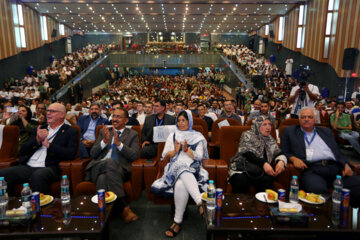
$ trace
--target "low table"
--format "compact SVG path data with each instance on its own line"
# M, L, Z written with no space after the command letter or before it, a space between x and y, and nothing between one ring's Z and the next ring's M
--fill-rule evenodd
M71 199L71 220L69 224L64 224L61 203L60 199L54 199L54 201L48 205L42 207L40 215L27 227L17 226L0 226L0 239L23 238L37 239L41 238L58 237L76 237L96 239L107 239L109 220L114 204L112 203L106 205L106 209L102 214L99 210L98 205L91 202L91 196L76 196ZM10 198L8 206L8 209L17 208L21 205L21 200L18 198Z
M269 208L278 206L275 204L268 204L256 200L254 196L239 194L225 194L222 209L216 211L214 223L210 224L206 219L206 225L207 239L214 239L218 238L225 239L234 237L235 238L241 237L255 239L263 238L268 239L272 237L279 238L304 238L309 237L323 239L335 238L340 239L360 238L360 228L358 216L358 209L353 209L350 207L348 214L342 214L339 225L335 226L331 220L332 207L331 200L321 205L312 205L305 203L301 203L305 212L309 214L309 223L304 227L288 224L274 224L270 217ZM205 215L207 220L207 214L205 210Z

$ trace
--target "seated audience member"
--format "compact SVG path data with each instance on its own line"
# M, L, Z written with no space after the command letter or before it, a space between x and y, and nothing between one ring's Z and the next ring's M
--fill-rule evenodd
M14 121L10 122L10 125L17 126L18 126L20 131L19 144L18 148L17 153L19 153L21 147L24 143L28 141L32 132L33 128L38 125L38 123L32 120L32 114L31 109L23 105L18 108L18 112L16 114L15 112L16 119L15 117Z
M206 116L210 117L213 121L214 122L218 119L217 115L213 112L209 111L208 104L206 103L204 103L203 106L205 109L205 116Z
M213 100L212 105L212 106L213 107L209 108L209 112L212 112L218 115L222 114L221 113L221 108L220 110L218 102L217 100Z
M176 104L175 109L175 115L173 116L177 117L180 112L184 110L183 104Z
M40 125L42 125L47 124L46 113L46 107L44 103L38 103L36 107L36 112L34 114L35 119L37 119Z
M146 115L144 111L144 103L142 102L138 102L137 105L137 112L132 115L132 117L136 118L141 126L142 124L143 126L145 119Z
M85 179L94 182L96 185L96 189L104 189L107 191L112 191L117 195L122 211L123 220L127 223L137 220L138 217L132 211L125 201L125 195L123 187L123 183L130 178L131 172L131 163L137 159L140 146L139 141L138 133L131 129L125 127L128 121L128 112L124 109L114 109L112 122L114 127L111 129L104 125L94 145L91 150L90 154L93 159L87 166Z
M170 134L167 139L165 145L162 155L163 158L167 157L171 159L164 169L164 175L153 183L150 190L155 193L165 196L174 196L175 208L175 212L174 221L170 228L166 230L165 234L169 237L175 237L181 229L181 225L188 200L190 195L199 208L200 215L203 215L204 211L202 204L200 190L206 192L208 176L208 172L202 168L202 160L208 158L207 143L202 134L196 131L192 130L193 122L192 114L190 110L180 112L176 120L176 128L175 132Z
M100 108L100 104L95 102L93 102L90 107L90 111L89 115L82 115L78 120L77 124L81 129L80 155L80 158L88 158L89 156L89 152L91 148L95 142L96 138L96 130L97 126L104 124L107 125L109 121L101 116L100 115L101 111Z
M350 115L352 114L352 110L354 107L354 103L353 105L352 101L346 101L345 104L345 110L344 108L345 112L346 113Z
M337 104L336 108L336 112L331 115L330 117L330 121L332 128L339 131L339 137L344 139L350 142L350 143L358 154L360 154L359 133L355 131L352 131L352 124L351 119L349 114L344 113L345 107L344 103L341 102Z
M156 156L157 154L157 148L158 144L153 142L153 127L167 125L174 125L175 123L175 117L165 114L166 103L162 100L156 100L154 106L154 114L151 115L146 117L145 120L142 130L142 136L141 138L143 142L142 141L141 157L143 158L150 159Z
M275 140L271 135L271 129L273 126L269 118L261 116L254 119L251 129L242 134L239 145L237 154L230 160L229 175L229 182L232 184L232 193L248 193L250 185L254 185L257 192L265 191L265 189L273 189L273 178L282 173L285 169L287 162L285 155L283 155ZM272 168L271 163L275 160L275 169Z
M219 118L231 118L236 120L241 124L242 124L242 120L241 119L238 115L234 113L234 107L231 100L226 100L224 103L224 111L220 116Z
M149 102L148 101L145 105L144 111L147 117L148 116L149 116L153 114L153 103Z
M281 140L281 149L291 163L292 162L295 168L303 170L300 179L300 188L308 192L319 194L329 194L328 187L332 186L333 182L337 175L343 175L344 188L350 189L350 202L353 207L360 207L360 176L355 176L346 159L340 151L330 129L322 127L315 127L315 114L312 108L305 107L300 110L299 119L299 125L290 126L285 128Z
M207 124L209 133L210 131L211 133L213 122L213 120L209 117L205 115L206 111L204 105L202 104L198 106L198 112L199 118L204 119Z
M271 114L269 110L270 110L270 107L268 102L261 102L260 111L255 111L250 113L249 118L248 116L247 121L249 121L256 118L257 117L261 116L268 117L274 125L275 127L276 121L276 120ZM255 101L260 101L258 100L257 100Z
M61 170L59 164L60 161L65 160L70 160L74 159L78 148L78 133L75 129L65 124L64 123L66 111L64 105L57 103L49 105L47 112L48 125L39 126L33 129L32 134L27 142L24 143L19 152L20 157L19 161L19 165L13 167L2 169L0 171L0 176L4 176L10 193L13 189L14 185L26 182L30 182L31 189L35 192L45 193L45 194L49 193L49 189L50 183L55 181L60 180Z

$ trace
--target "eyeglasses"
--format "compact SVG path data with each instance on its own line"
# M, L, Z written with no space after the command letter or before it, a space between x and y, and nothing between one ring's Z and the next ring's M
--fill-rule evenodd
M52 113L51 114L58 112L62 112L58 110L49 109L45 111L48 113Z
M122 118L127 118L120 115L113 115L113 118L117 118L121 119Z

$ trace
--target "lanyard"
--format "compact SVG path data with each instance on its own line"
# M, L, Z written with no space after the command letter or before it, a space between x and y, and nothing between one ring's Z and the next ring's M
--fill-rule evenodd
M48 139L49 142L56 136L60 129L60 128L49 138Z
M159 120L156 116L156 126L161 126L164 120L164 118L160 120L160 123Z
M306 132L304 135L305 139L306 143L307 141L308 146L310 146L314 139L316 135L316 131L314 131L314 133L310 141L308 140Z

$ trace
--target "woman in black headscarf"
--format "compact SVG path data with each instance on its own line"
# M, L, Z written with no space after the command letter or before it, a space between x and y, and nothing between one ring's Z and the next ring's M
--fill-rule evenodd
M17 126L19 127L20 131L19 144L17 152L18 154L21 147L29 138L34 127L37 123L35 121L31 120L32 114L31 109L23 105L19 106L18 111L15 116L17 116L14 121L10 122L10 125Z
M276 143L276 140L270 135L272 126L270 118L261 116L254 119L251 129L242 134L239 145L237 154L230 160L229 175L229 182L232 184L232 193L247 193L251 184L255 185L256 191L260 192L273 187L273 178L283 172L287 163L287 160ZM271 165L271 161L275 161L275 170Z

